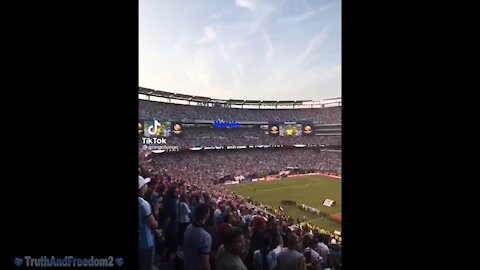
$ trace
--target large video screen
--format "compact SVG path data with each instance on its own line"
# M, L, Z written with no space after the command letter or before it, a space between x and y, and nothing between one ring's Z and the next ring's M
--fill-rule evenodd
M313 135L314 131L313 126L313 121L300 121L298 122L269 122L269 134L273 136L292 137L300 136L305 135Z
M288 124L286 125L279 125L279 135L289 137L298 136L302 135L302 124Z

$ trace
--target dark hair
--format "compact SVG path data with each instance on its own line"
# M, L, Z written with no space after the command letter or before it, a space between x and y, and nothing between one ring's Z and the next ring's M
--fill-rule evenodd
M296 234L292 234L292 236L291 234L287 241L287 247L290 249L295 249L297 245L297 244L300 239Z
M166 197L169 198L173 198L175 197L176 187L174 186L170 186L168 189L167 194L166 192Z
M197 204L198 202L198 197L196 195L192 195L192 197L191 195L189 199L190 203L191 204L195 204L193 203Z
M196 208L195 215L195 221L199 222L201 220L206 218L210 213L210 209L209 205L204 203L205 204L201 204Z
M320 234L319 233L316 237L318 242L324 243L322 242L326 241L323 239L325 239L324 235Z
M147 184L147 185L150 189L150 187L155 187L156 183L157 185L157 180L152 178L149 179L151 179Z
M179 200L180 202L184 202L187 203L188 199L187 195L184 193L183 192L180 196Z
M246 224L241 224L241 225L237 227L241 228L244 234L245 235L251 232L250 227Z
M234 243L237 238L241 235L243 235L243 231L241 228L237 227L230 227L225 231L223 240L225 245Z
M223 222L228 223L229 223L230 219L232 215L231 212L225 212L223 216Z
M307 234L305 234L303 238L303 243L305 247L312 247L315 243L311 236Z
M207 220L205 225L209 226L213 226L215 224L214 221L214 214L215 208L210 206L210 212L208 220Z

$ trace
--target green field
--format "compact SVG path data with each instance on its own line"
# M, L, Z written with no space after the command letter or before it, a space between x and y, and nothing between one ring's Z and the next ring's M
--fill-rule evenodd
M227 188L245 197L249 196L253 200L276 207L280 206L281 200L288 200L295 201L299 204L303 203L310 206L331 214L341 213L341 179L337 179L321 176L307 176L296 178L288 178L283 180L266 182L266 181L257 182L227 186ZM337 230L341 231L341 224L336 223L324 218L318 218L318 216L308 214L299 210L294 206L282 206L291 217L301 219L305 215L310 223L330 231ZM325 198L336 200L336 205L330 208L322 205Z

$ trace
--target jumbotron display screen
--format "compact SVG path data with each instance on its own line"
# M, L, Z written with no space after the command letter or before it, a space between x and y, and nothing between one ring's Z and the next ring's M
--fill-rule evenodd
M288 137L295 136L301 136L302 134L302 124L290 124L286 125L279 125L279 130L280 136L284 136Z
M298 122L270 122L268 128L270 135L274 136L291 137L295 137L305 135L314 135L313 122L311 121L300 121Z

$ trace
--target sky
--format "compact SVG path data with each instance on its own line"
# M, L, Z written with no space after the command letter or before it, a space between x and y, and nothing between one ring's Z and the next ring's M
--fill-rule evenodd
M139 0L139 86L153 89L185 94L227 99L284 100L320 100L326 98L341 97L341 0Z

